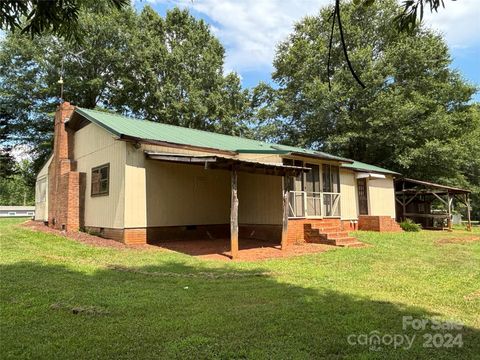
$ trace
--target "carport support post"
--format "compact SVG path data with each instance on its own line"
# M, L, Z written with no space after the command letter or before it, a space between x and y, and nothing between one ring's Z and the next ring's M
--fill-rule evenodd
M467 210L467 230L470 231L472 230L471 220L470 203L469 194L465 194Z
M447 223L448 227L448 231L452 231L452 210L452 205L453 199L449 191L447 191L447 200L448 218Z
M238 205L239 203L237 193L237 171L233 168L231 172L231 205L230 228L231 255L232 259L238 258Z
M282 229L281 248L282 250L286 250L288 238L288 215L289 211L288 207L289 205L288 200L288 191L285 190L286 186L285 188L286 179L284 175L282 181L283 204L283 210Z

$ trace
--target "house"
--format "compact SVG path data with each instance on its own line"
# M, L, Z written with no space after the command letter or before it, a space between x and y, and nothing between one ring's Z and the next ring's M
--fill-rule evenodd
M35 214L35 207L33 206L0 206L0 217L33 217Z
M233 256L238 244L238 238L274 239L283 245L303 241L323 241L341 245L352 241L347 232L354 228L382 231L395 231L400 229L395 221L395 196L393 178L399 174L389 170L321 152L130 118L106 112L77 108L64 101L55 114L54 147L52 157L39 173L37 180L37 213L40 220L48 221L50 226L69 231L84 229L96 231L105 237L129 244L144 244L148 242L174 239L215 238L231 239Z

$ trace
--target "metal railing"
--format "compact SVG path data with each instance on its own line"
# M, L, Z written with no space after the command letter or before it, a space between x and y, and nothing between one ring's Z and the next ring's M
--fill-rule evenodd
M341 213L340 210L340 193L295 191L289 191L289 217L293 218L306 217L339 217Z

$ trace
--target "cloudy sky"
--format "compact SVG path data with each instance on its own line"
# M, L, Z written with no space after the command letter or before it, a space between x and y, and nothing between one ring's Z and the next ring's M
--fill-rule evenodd
M321 6L333 3L333 0L196 0L144 0L136 3L137 9L149 3L157 12L164 15L167 10L176 6L188 7L195 17L204 19L210 25L212 30L221 41L226 49L226 71L235 71L241 75L244 87L254 86L261 80L269 82L272 69L272 63L276 44L287 36L292 30L293 24L304 16L316 14ZM480 0L463 0L453 1L445 0L446 9L440 9L438 13L426 13L425 20L428 25L444 34L446 40L450 47L453 59L452 67L457 69L471 82L480 86ZM476 99L480 101L480 93L476 93Z

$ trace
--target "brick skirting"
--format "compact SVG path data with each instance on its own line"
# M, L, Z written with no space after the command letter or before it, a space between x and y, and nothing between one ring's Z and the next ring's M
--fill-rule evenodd
M400 227L396 221L392 218L388 216L372 216L360 215L358 223L358 229L366 231L391 232L395 232L402 231Z

